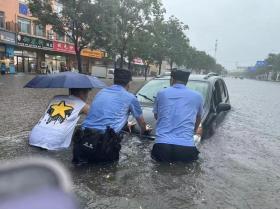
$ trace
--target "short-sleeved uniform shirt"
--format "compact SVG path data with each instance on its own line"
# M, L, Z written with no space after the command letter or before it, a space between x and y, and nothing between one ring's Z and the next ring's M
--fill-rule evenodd
M130 112L136 119L142 116L142 110L138 101L134 94L130 93L123 87L119 85L112 85L112 86L101 90L96 96L94 100L91 105L89 113L82 125L82 127L96 129L101 131L105 131L108 126L112 128L116 133L120 132L127 122Z
M31 145L44 148L50 150L56 150L69 147L75 127L80 117L79 114L86 104L86 103L79 98L74 96L55 96L51 101L44 115L31 131L29 142Z
M195 146L193 137L194 133L195 124L197 115L202 116L203 108L203 100L202 96L198 93L188 88L182 84L176 84L171 87L167 88L163 90L158 93L154 104L154 108L153 112L157 114L158 117L157 121L156 134L156 143L160 143L177 145L184 146Z

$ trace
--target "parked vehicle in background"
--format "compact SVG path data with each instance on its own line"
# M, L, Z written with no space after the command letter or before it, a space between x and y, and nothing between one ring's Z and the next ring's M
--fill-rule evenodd
M107 74L107 70L106 67L98 66L93 66L91 70L91 75L92 75L96 77L102 78L106 78Z
M110 79L114 79L114 70L115 69L111 68L107 70L107 78Z
M227 88L225 83L222 77L212 74L207 75L190 75L189 81L187 85L189 88L198 92L201 94L204 100L204 104L203 106L204 110L201 124L204 131L202 138L207 138L213 135L215 129L217 125L221 123L223 119L226 114L231 108L229 96ZM153 108L153 104L157 94L161 89L166 88L170 86L170 76L162 76L151 80L147 83L138 91L136 95L142 107L145 120L153 129L150 138L155 138L156 121L152 112ZM137 125L131 130L135 133L139 133L139 128Z

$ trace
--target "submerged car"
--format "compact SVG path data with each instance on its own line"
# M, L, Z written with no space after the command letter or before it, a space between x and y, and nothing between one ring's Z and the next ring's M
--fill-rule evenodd
M191 75L187 84L189 88L200 93L204 99L202 120L201 125L203 129L203 134L202 138L207 138L213 135L214 131L216 127L223 119L225 115L231 108L229 96L227 88L223 78L212 73L207 75ZM152 112L153 108L154 101L159 91L170 86L170 76L161 76L151 80L142 87L136 94L136 96L141 105L143 110L143 114L146 121L153 129L153 130L147 138L154 139L155 137L156 121ZM136 125L132 130L135 134L139 133L140 128Z

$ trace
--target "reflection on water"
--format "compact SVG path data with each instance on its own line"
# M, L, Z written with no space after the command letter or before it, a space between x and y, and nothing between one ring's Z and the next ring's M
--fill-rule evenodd
M34 156L38 155L58 159L71 171L74 181L76 194L81 203L83 208L127 208L131 209L150 208L237 208L279 208L280 201L279 197L280 185L280 131L278 127L280 112L279 103L280 105L279 83L272 83L248 80L226 79L233 109L227 116L225 120L218 129L213 137L202 143L200 159L196 162L191 164L158 164L151 159L150 154L153 143L152 141L143 141L136 137L126 136L122 143L121 159L118 163L106 165L76 166L71 164L71 149L57 152L42 151L36 148L29 147L27 142L29 131L38 120L45 109L47 102L54 94L66 94L66 90L42 90L22 89L23 86L32 76L19 76L9 77L0 77L0 93L1 99L0 110L0 159L2 160L25 156ZM132 88L136 89L141 83L136 83Z

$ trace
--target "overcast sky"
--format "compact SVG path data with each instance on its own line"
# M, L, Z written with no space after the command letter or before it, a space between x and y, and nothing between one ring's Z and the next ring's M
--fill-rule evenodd
M195 47L199 50L203 50L214 57L215 40L218 39L218 44L217 61L225 66L229 70L233 69L236 65L241 66L245 66L254 65L256 61L265 59L269 53L280 53L280 0L161 0L167 10L167 16L174 15L190 27L187 34L191 41L191 45Z

